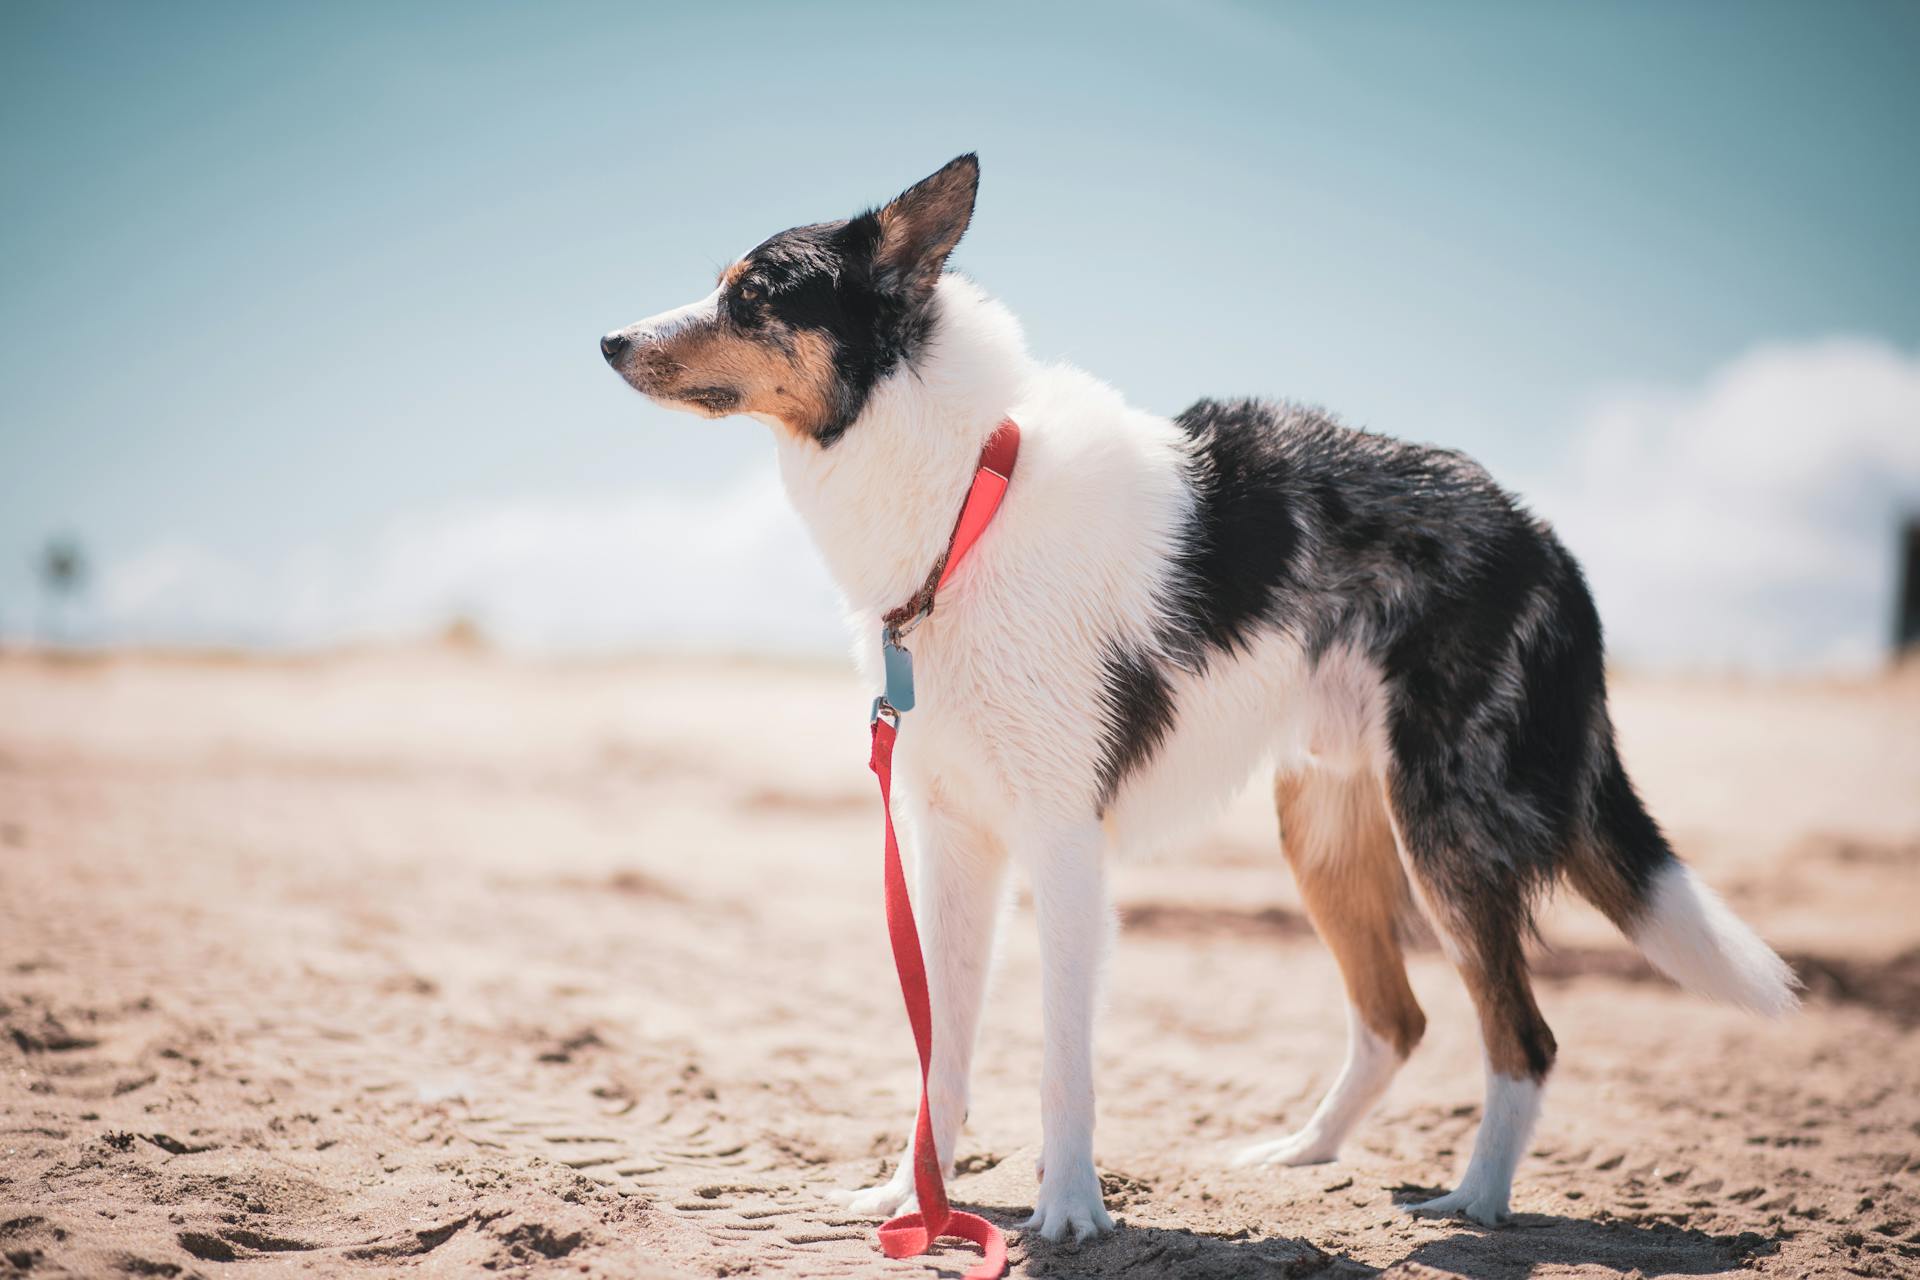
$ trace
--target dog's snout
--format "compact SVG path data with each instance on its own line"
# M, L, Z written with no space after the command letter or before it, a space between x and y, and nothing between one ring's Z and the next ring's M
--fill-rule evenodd
M630 340L624 334L616 332L603 336L600 341L600 348L608 364L616 364L627 353L631 345Z

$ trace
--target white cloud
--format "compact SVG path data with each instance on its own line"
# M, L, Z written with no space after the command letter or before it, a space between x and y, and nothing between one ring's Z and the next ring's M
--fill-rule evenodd
M1843 340L1754 350L1687 391L1619 393L1600 398L1571 433L1564 465L1523 489L1589 569L1616 658L1636 664L1757 668L1859 667L1879 661L1888 646L1897 518L1920 508L1920 360L1876 342ZM431 633L458 613L476 618L487 634L514 648L551 652L649 646L831 652L844 645L837 595L770 470L712 497L645 496L607 504L534 499L463 507L399 524L362 552L314 551L269 568L169 545L105 568L94 603L106 639L310 644Z
M606 504L535 499L471 505L404 522L387 531L362 555L313 550L263 573L188 547L163 546L106 569L98 596L99 622L111 640L309 644L429 635L457 615L473 618L488 636L513 648L545 653L640 646L814 652L837 649L845 644L837 595L771 472L761 472L722 494L704 498L649 495Z
M1681 393L1618 394L1599 401L1575 433L1567 465L1528 492L1589 570L1615 657L1632 663L1747 668L1859 668L1881 660L1889 648L1897 523L1920 508L1920 360L1873 341L1835 340L1812 344L1759 348L1715 372L1699 389Z

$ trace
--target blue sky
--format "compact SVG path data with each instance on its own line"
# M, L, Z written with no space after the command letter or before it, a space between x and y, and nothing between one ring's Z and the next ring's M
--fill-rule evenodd
M31 560L50 532L79 534L98 568L82 628L98 638L305 642L412 628L458 608L535 647L697 642L711 630L746 647L831 643L833 602L811 561L778 559L794 535L771 511L762 538L689 565L684 526L772 504L764 429L743 419L709 424L649 407L605 371L593 346L600 332L698 295L716 266L775 230L875 203L964 149L983 157L981 204L955 262L1016 309L1037 352L1076 361L1159 412L1206 394L1273 394L1323 403L1355 424L1468 449L1567 526L1629 651L1648 660L1768 662L1859 656L1884 635L1883 563L1835 595L1817 557L1794 578L1739 552L1752 535L1724 529L1711 581L1666 584L1682 600L1744 574L1736 596L1773 635L1696 643L1666 633L1635 585L1679 549L1627 546L1635 480L1685 454L1712 477L1721 401L1786 369L1798 380L1753 402L1813 404L1813 420L1747 418L1778 470L1727 499L1802 543L1847 524L1832 557L1881 556L1895 511L1920 499L1910 378L1920 344L1919 9L1911 5L1269 6L1193 3L1008 6L170 5L12 3L0 18L0 634L21 634L37 612ZM765 612L717 615L712 576L769 586ZM1664 516L1685 532L1692 485L1673 484ZM560 585L558 557L597 560Z

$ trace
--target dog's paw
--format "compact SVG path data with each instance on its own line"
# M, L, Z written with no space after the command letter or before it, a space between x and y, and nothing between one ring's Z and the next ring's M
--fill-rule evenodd
M1462 1215L1485 1226L1492 1227L1504 1225L1509 1219L1507 1194L1490 1191L1477 1191L1469 1186L1464 1185L1449 1194L1428 1201L1402 1206L1406 1212L1418 1215Z
M903 1178L897 1175L887 1181L867 1188L837 1190L829 1193L831 1199L846 1209L851 1215L887 1218L917 1209L917 1197L911 1176ZM910 1171L910 1166L903 1164L902 1168Z
M1071 1233L1075 1242L1114 1231L1115 1223L1105 1208L1096 1171L1089 1163L1083 1169L1051 1178L1043 1177L1032 1216L1020 1225L1021 1231L1037 1231L1045 1240L1058 1242Z
M1234 1168L1258 1164L1296 1166L1324 1163L1336 1160L1338 1152L1337 1144L1318 1134L1305 1130L1278 1139L1245 1147L1236 1154L1231 1162Z

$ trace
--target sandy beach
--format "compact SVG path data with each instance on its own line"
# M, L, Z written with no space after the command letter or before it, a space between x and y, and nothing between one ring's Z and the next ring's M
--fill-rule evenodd
M427 648L285 660L127 655L84 659L0 658L0 1275L242 1277L260 1275L957 1276L964 1255L889 1263L828 1192L872 1182L889 1168L913 1116L916 1076L880 917L878 805L865 763L865 690L837 667L660 659L549 664ZM1563 898L1543 915L1539 998L1562 1052L1508 1228L1408 1218L1397 1205L1451 1184L1478 1122L1481 1051L1462 987L1434 948L1412 957L1429 1037L1339 1165L1229 1169L1236 1147L1297 1125L1339 1064L1345 1026L1336 969L1302 917L1260 785L1190 847L1114 870L1120 926L1099 1037L1097 1155L1119 1232L1077 1248L1009 1234L1015 1276L1366 1276L1401 1264L1474 1277L1920 1275L1920 669L1857 682L1617 677L1614 704L1629 767L1683 854L1799 968L1809 988L1803 1013L1773 1024L1698 1001L1657 980L1591 908ZM1011 1229L1029 1211L1038 1138L1038 991L1031 911L1014 904L988 1012L955 1198Z

